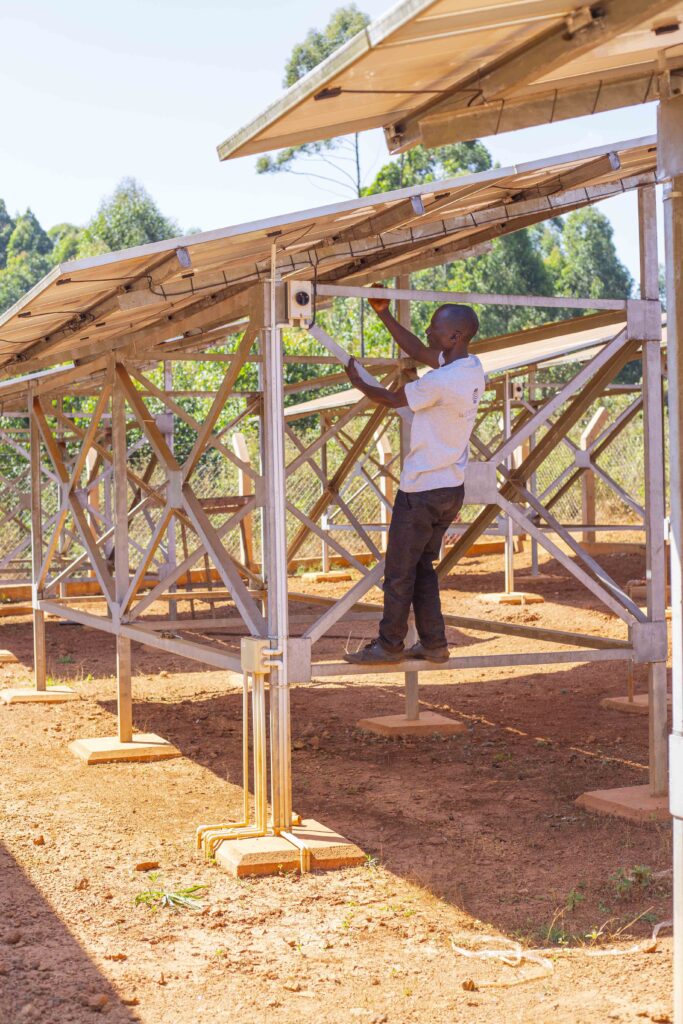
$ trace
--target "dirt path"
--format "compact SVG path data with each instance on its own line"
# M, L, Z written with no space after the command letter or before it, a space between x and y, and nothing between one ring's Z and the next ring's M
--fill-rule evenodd
M425 1024L524 1022L668 1021L670 1012L671 933L663 932L656 951L597 957L588 952L644 942L655 922L671 916L670 826L637 826L587 815L572 802L584 790L646 782L647 720L599 710L600 697L625 691L625 665L569 666L535 672L502 669L450 675L432 672L421 679L422 705L463 719L469 733L442 740L386 741L356 731L357 718L401 710L399 679L327 680L292 689L295 806L355 840L370 855L367 866L336 873L236 881L200 859L191 843L195 825L239 815L241 700L233 677L135 646L136 727L157 731L181 747L183 758L161 764L84 767L66 749L71 739L114 732L114 652L112 639L82 628L47 623L51 675L71 680L85 699L60 706L0 707L2 827L0 906L0 1020L3 1024L87 1022L100 1012L112 1021L193 1024L200 1018L221 1022L421 1022ZM505 612L507 618L623 637L622 624L592 606L555 563L544 565L544 580L518 584L545 593L545 605ZM495 586L501 559L481 558L444 595L448 609L477 617L492 613L476 594ZM469 960L453 949L505 937L530 947L551 947L550 965ZM150 885L175 889L195 883L206 884L201 912L152 911L134 899ZM31 636L29 620L4 620L0 645L15 650L22 664L0 668L2 685L30 679ZM523 649L524 642L452 632L451 641L481 650ZM622 580L642 574L638 560L622 556L608 567ZM349 634L342 629L322 649L337 658ZM142 861L160 862L157 882L135 868Z

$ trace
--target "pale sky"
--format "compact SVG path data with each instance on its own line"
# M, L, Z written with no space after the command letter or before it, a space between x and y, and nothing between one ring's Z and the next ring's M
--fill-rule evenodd
M311 27L322 28L341 0L252 0L251 4L234 0L117 0L116 5L80 0L0 0L2 131L0 142L0 194L13 214L31 206L45 228L62 221L84 224L122 176L134 176L148 189L165 214L176 219L182 228L207 230L349 198L348 192L324 193L301 176L256 176L253 157L220 163L215 146L259 112L282 92L283 67L292 47ZM504 165L655 133L656 105L652 104L483 140L497 161ZM613 222L619 254L637 277L637 222L634 196L614 198L601 206ZM388 157L381 132L368 133L363 147L368 179ZM386 0L358 0L358 6L375 18L391 5Z

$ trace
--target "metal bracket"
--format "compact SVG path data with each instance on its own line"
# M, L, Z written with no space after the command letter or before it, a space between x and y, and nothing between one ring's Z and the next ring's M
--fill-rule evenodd
M681 144L683 139L683 95L676 95L669 98L660 100L657 111L657 149L658 177L660 181L683 173L683 148Z
M182 473L180 470L169 470L167 476L167 502L170 508L178 509L182 507L182 486L183 488Z
M465 477L465 491L464 502L468 504L495 504L497 500L498 490L497 484L496 467L493 462L470 462L466 468Z
M666 621L655 621L651 622L636 622L631 624L629 628L629 635L635 654L634 661L639 664L666 661L668 652L667 631Z
M167 412L169 413L160 413L155 418L155 422L157 427L161 433L167 436L172 435L174 427L174 418L173 413Z
M311 674L312 642L310 638L287 638L287 683L307 683L311 681Z
M629 339L645 341L646 340L658 341L661 337L661 306L659 300L637 300L629 299L626 304L627 312L627 330Z

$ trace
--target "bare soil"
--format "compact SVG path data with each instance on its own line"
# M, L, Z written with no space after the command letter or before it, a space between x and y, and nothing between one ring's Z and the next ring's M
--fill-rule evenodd
M421 675L421 705L460 719L469 726L467 735L396 742L360 733L357 719L402 710L401 676L325 679L292 690L294 806L357 842L369 854L367 866L338 872L237 881L201 858L192 845L196 825L240 816L241 698L238 678L145 648L134 646L135 727L159 733L180 747L184 757L159 764L84 766L66 748L71 739L115 733L114 643L107 635L50 620L47 629L50 675L73 684L84 699L62 705L0 706L2 825L0 904L0 1020L2 1024L88 1022L100 1013L112 1021L193 1024L200 1018L220 1022L420 1022L427 1024L522 1022L639 1022L671 1020L671 932L663 932L654 951L644 952L655 922L671 917L671 826L637 825L587 814L573 803L583 791L647 782L647 719L599 709L600 698L626 691L625 663ZM623 637L626 629L552 561L544 561L540 579L520 574L516 586L543 594L546 604L508 609L489 606L478 595L502 588L500 555L470 559L443 595L448 611ZM0 667L2 685L29 684L32 645L29 619L2 620L0 646L16 652L21 664ZM196 883L205 885L201 911L151 910L134 898L149 887L174 890ZM451 644L475 652L529 649L529 641L450 630ZM500 948L514 940L525 950L544 949L547 962L469 959L456 949ZM336 660L347 643L360 644L366 627L356 622L325 639L321 651ZM602 561L621 582L644 574L639 557L618 555ZM142 862L159 862L159 878L135 869ZM309 590L333 595L338 584L316 584ZM638 689L646 685L643 669L636 669Z

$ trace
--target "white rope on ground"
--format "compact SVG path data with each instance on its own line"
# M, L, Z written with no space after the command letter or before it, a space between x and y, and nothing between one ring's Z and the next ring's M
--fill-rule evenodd
M541 951L526 950L517 942L490 936L483 937L479 940L482 944L506 942L507 946L503 948L489 948L469 950L457 945L451 935L451 944L454 951L465 958L482 961L491 960L496 960L510 967L519 967L525 962L536 964L541 968L541 972L533 975L508 982L489 981L477 982L466 981L462 987L469 989L485 987L508 987L533 981L549 976L553 973L554 967L551 960L541 954Z
M672 927L672 920L665 920L656 924L650 938L625 948L594 949L585 947L559 948L549 948L526 950L518 942L491 936L482 937L479 941L483 944L496 943L496 948L466 949L456 944L452 935L450 940L453 951L468 959L483 961L497 961L509 967L519 967L525 962L538 965L542 969L540 973L508 982L500 981L488 981L476 982L476 988L487 987L508 987L533 981L546 977L554 972L554 965L550 957L561 955L580 955L592 957L609 956L622 956L655 952L659 934L662 929ZM475 984L471 982L465 982L463 987Z

